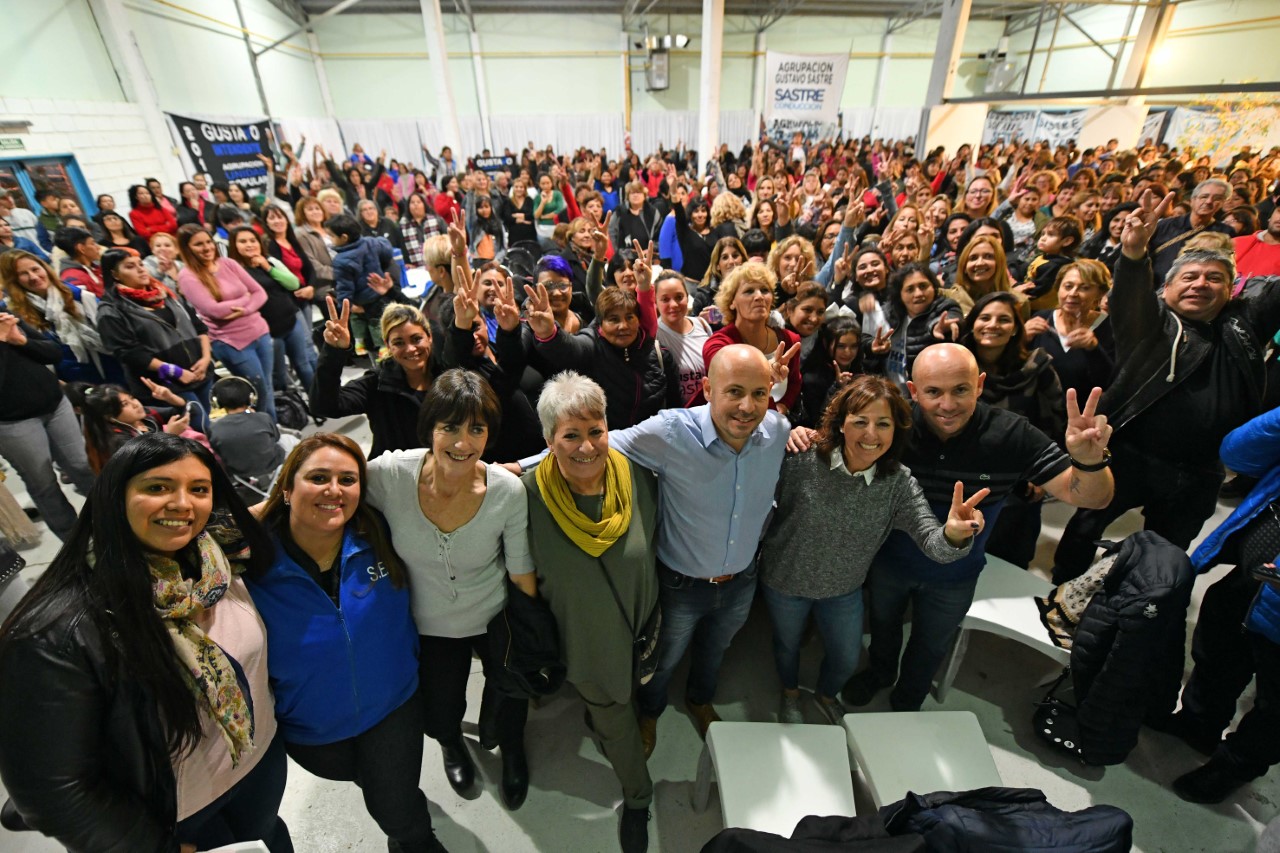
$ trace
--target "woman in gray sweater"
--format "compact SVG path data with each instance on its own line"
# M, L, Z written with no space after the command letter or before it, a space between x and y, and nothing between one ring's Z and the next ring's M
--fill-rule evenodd
M447 779L456 792L470 798L476 772L461 732L473 651L480 656L486 676L479 718L480 742L486 748L501 747L503 770L500 790L504 805L513 811L523 803L530 780L522 741L529 703L525 700L502 696L487 678L501 664L491 652L485 626L506 605L507 579L529 597L538 594L527 539L528 502L521 481L498 464L485 464L480 458L498 430L501 409L498 398L480 374L456 369L445 372L433 382L423 402L418 424L419 449L387 452L369 464L367 500L386 517L394 547L408 569L412 609L419 636L420 683L426 702L424 732L440 743Z
M947 563L967 554L984 521L977 506L989 491L984 489L965 502L958 482L945 526L938 523L914 477L899 461L911 430L911 409L895 385L883 377L863 375L841 390L824 411L815 448L786 458L782 467L775 513L762 545L760 561L763 592L774 626L774 658L783 688L780 722L803 723L798 682L798 657L805 624L812 613L826 649L815 692L816 705L828 722L839 725L845 711L836 697L842 685L856 671L861 650L863 587L872 559L893 528L907 532L930 558Z

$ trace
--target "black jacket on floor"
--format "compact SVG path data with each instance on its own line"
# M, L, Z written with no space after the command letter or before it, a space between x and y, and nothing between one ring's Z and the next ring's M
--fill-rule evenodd
M1137 532L1106 552L1118 554L1115 564L1085 610L1075 634L1070 660L1076 699L1082 758L1088 763L1101 765L1122 763L1136 744L1139 730L1145 719L1159 724L1174 711L1181 684L1185 644L1186 617L1195 575L1186 553L1157 534L1145 530Z
M788 839L771 833L740 829L725 829L703 847L701 853L916 853L1011 853L1016 850L1041 853L1127 853L1131 848L1132 818L1118 807L1100 805L1072 813L1052 807L1040 790L991 787L958 793L943 792L921 795L910 793L901 801L882 807L877 814L854 817L804 817Z

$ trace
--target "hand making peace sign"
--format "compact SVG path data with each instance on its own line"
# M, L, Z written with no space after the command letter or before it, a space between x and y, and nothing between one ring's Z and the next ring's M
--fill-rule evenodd
M977 507L991 492L986 488L981 489L967 500L964 499L962 482L957 481L954 486L951 505L945 525L945 536L952 545L960 545L981 532L985 523L982 512Z
M328 314L323 334L323 339L326 344L337 349L346 350L351 346L351 336L349 328L350 314L350 301L343 299L341 313L339 313L333 295L327 295L326 299Z

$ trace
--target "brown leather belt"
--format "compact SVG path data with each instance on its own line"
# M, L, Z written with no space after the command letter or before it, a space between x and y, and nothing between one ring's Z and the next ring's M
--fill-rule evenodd
M696 578L694 579L704 581L710 584L717 585L725 583L733 579L738 575L734 574L728 574L710 578Z

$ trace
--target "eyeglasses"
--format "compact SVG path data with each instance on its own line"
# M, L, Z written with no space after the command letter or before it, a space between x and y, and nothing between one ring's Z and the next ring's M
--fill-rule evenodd
M966 194L970 195L987 196L992 195L993 190L986 188L975 188L967 190Z
M572 284L568 282L548 282L543 284L548 292L561 292L571 290Z

